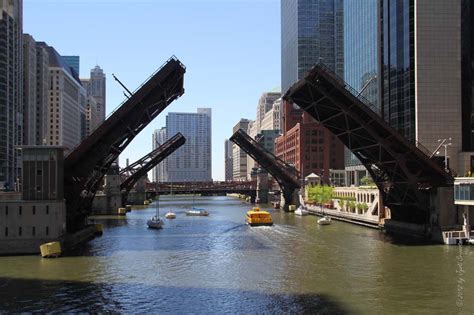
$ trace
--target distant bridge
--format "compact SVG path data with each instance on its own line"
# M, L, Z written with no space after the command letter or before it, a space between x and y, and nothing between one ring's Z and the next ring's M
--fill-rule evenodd
M244 194L250 196L253 200L256 195L257 184L256 181L208 181L204 182L172 182L150 183L146 183L146 188L147 196L151 197L156 195L183 194L217 195L222 195L228 193Z

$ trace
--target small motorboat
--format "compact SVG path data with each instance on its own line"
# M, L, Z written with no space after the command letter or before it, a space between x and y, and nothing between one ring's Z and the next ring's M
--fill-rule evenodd
M170 219L174 219L176 218L176 214L170 210L171 211L169 211L165 214L165 218Z
M295 215L301 216L305 216L309 214L310 213L301 206L296 209L298 210L295 210Z
M266 211L261 211L259 207L255 207L246 213L246 221L248 225L253 226L269 226L273 225L272 217L270 213Z
M321 218L317 221L319 225L327 225L331 224L331 218L327 216L325 216Z
M147 224L149 228L156 229L161 229L164 223L158 216L155 216L153 217L147 221Z
M208 216L209 214L209 212L205 210L188 210L190 211L186 211L186 215L189 216Z

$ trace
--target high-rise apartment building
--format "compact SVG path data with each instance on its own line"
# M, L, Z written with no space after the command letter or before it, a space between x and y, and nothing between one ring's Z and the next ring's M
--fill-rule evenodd
M78 76L80 75L80 56L62 56L63 60L75 71Z
M86 115L85 110L87 94L80 81L76 73L72 70L70 66L64 62L58 52L52 47L43 42L38 42L38 45L46 49L49 56L49 70L50 78L48 108L46 116L47 122L46 144L51 145L59 145L64 146L66 152L72 149L84 139L86 135Z
M232 155L232 142L226 138L225 143L225 156L224 160L225 168L225 181L232 181L233 179L233 174Z
M281 97L281 95L280 91L270 91L272 92L267 92L263 93L259 100L257 107L256 124L257 131L263 130L262 125L263 119L265 118L265 114L271 110L275 101Z
M97 103L94 97L90 95L87 95L86 102L86 109L85 107L86 115L86 136L88 136L97 128L99 124L99 120L97 110Z
M261 122L261 130L276 130L281 131L282 129L282 108L283 110L282 104L282 100L283 99L279 98L274 101L270 110L266 112Z
M237 145L233 143L232 150L233 176L233 180L241 181L247 179L247 154ZM249 126L250 120L242 118L233 128L233 134L240 129L247 131Z
M179 132L186 138L186 143L167 158L164 164L158 165L155 175L157 181L181 182L212 181L212 154L211 139L212 131L211 126L212 116L210 108L198 108L196 113L169 113L166 118L166 128L155 132L154 140L155 146L162 143Z
M294 0L294 1L281 1L281 39L282 93L286 92L291 85L303 77L309 69L316 64L322 62L342 77L344 71L343 14L343 0ZM296 168L305 176L314 173L321 175L325 182L329 183L329 169L343 169L344 160L343 145L326 129L294 105L283 101L283 135L275 140L275 154L287 162L295 164Z
M32 145L36 144L36 139L37 127L36 123L37 95L37 62L36 43L32 36L23 33L23 70L24 72L23 79L24 84L23 89L23 126L23 137L22 141L23 145Z
M22 31L22 0L15 1L0 1L0 109L0 189L13 189L21 174L21 161L20 152L14 147L22 144L23 132L23 75L22 64L23 60Z
M45 114L47 114L49 89L49 57L47 52L43 47L39 46L31 35L27 34L23 34L23 91L23 145L43 145L46 132L46 119Z

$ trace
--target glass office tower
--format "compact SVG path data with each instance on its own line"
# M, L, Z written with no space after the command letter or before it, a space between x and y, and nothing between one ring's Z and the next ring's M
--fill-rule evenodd
M380 80L379 70L378 45L378 8L380 0L344 0L344 80L370 102L380 108L379 84ZM345 152L346 185L359 184L361 178L367 175L366 169L355 156L346 147Z
M382 73L382 108L384 119L393 127L408 139L414 141L416 136L415 127L415 68L414 57L415 53L414 34L414 1L410 0L383 0L381 3L381 12L382 24L381 41L382 45L381 54L382 65L381 69Z
M343 0L287 0L281 2L281 12L282 30L281 34L282 50L282 76L281 80L282 84L282 95L286 92L291 85L304 76L309 69L319 62L323 62L327 66L334 70L338 75L343 76L344 67L343 34Z

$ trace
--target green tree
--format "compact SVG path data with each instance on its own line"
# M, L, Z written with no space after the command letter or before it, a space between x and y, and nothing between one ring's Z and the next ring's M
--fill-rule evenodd
M368 176L363 176L365 177L362 177L360 181L363 186L373 186L374 184L374 182L372 178Z

